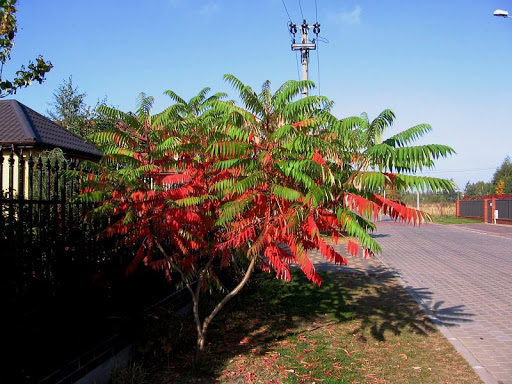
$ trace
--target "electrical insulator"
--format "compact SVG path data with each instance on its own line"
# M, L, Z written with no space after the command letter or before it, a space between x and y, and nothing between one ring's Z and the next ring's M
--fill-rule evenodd
M315 23L314 26L313 31L317 36L320 32L320 25L319 23Z
M306 21L307 20L303 20L302 29L303 33L307 33L307 31L309 27Z

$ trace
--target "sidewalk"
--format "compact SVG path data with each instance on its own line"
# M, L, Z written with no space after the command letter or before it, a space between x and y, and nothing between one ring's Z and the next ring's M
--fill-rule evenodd
M486 383L512 383L512 269L512 227L490 224L436 225L430 224L419 227L380 223L378 229L378 240L384 251L380 257L383 262L397 272L408 288L418 294L416 298L434 317L440 329L479 374Z

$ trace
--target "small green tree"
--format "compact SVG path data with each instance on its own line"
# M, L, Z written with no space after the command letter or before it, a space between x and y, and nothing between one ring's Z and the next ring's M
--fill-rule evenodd
M64 81L53 94L54 101L49 105L53 108L48 110L47 111L48 116L52 119L76 134L83 137L90 133L87 121L89 120L91 113L90 109L85 102L86 93L81 93L78 91L78 87L74 87L72 76L70 76L67 81Z
M511 160L509 156L507 156L501 165L496 171L493 176L492 183L496 188L502 180L504 184L503 191L504 194L512 194L512 164Z
M16 5L17 0L0 0L0 66L0 97L5 97L16 93L19 88L23 88L29 86L34 80L41 84L45 79L45 74L50 71L53 66L50 61L45 61L41 55L36 58L35 63L29 62L28 67L23 66L16 72L16 76L9 80L3 79L3 71L4 67L11 58L11 51L14 45L14 40L17 32Z
M110 130L116 125L116 120L111 118L103 113L100 106L107 106L107 99L98 102L94 108L90 107L85 101L87 94L79 92L78 86L74 86L72 76L67 79L56 90L53 94L54 101L49 104L51 108L46 111L47 115L53 120L77 135L84 138L89 135L96 132Z

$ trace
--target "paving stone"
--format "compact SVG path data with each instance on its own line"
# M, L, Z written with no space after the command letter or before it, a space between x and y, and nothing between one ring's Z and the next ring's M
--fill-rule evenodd
M466 348L469 352L494 378L495 382L512 383L512 251L512 226L507 226L488 224L472 224L452 226L443 226L430 224L419 227L384 222L378 223L377 240L383 249L380 259L397 273L449 330Z

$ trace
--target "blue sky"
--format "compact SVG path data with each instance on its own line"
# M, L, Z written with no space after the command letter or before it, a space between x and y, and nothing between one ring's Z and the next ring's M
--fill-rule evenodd
M422 142L442 143L453 146L458 155L438 161L435 169L424 174L453 179L463 189L467 181L490 181L495 170L512 151L512 20L493 17L492 12L498 8L512 10L512 0L447 1L393 0L386 1L268 0L123 0L18 0L19 30L11 61L3 72L5 77L40 54L55 65L43 85L35 84L19 91L14 98L43 114L48 108L57 87L71 75L80 92L87 92L87 104L94 105L106 96L109 103L125 111L133 110L140 91L155 97L154 113L158 112L170 104L170 99L162 93L169 88L188 100L207 85L213 92L224 91L235 97L235 93L221 78L229 72L257 90L267 78L275 89L285 81L299 77L297 53L290 50L287 7L291 20L300 25L304 17L311 24L317 21L321 24L321 36L329 42L318 43L318 51L310 53L310 78L319 86L313 93L321 93L335 102L334 112L339 118L367 112L371 119L388 107L395 112L398 118L389 134L420 123L430 123L434 130Z

